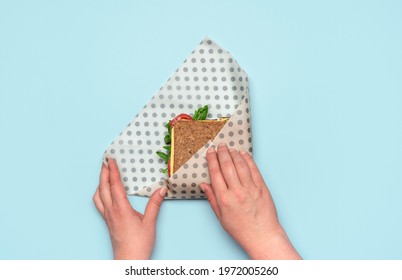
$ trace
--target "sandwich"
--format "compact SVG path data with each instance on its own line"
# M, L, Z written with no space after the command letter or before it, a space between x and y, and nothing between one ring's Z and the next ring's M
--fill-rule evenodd
M193 116L186 114L180 114L166 124L168 131L164 139L166 146L164 146L166 153L158 151L157 154L164 160L168 167L162 171L168 174L169 177L177 171L181 167L202 147L209 141L214 139L219 132L223 127L229 118L211 119L207 120L206 118L208 114L208 107L207 105L196 110Z

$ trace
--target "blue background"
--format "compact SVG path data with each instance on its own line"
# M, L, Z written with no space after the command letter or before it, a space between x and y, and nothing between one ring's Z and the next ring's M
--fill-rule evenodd
M0 259L110 259L112 255L107 228L91 201L98 182L102 154L110 143L160 87L199 42L207 35L232 53L249 76L255 158L270 187L283 225L298 251L305 259L402 259L402 1L212 1L0 1L0 189ZM153 259L242 259L248 257L222 229L206 201L167 201L162 205ZM131 203L142 212L148 199L131 196Z

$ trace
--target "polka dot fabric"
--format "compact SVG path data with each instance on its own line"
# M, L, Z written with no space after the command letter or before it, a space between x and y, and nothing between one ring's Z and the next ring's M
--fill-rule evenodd
M105 151L104 158L105 165L107 158L114 158L118 165L122 181L128 195L150 196L158 188L162 186L168 186L167 199L201 199L205 197L198 185L202 181L209 182L209 178L205 153L209 146L214 146L223 141L231 147L252 152L251 133L251 116L250 112L247 75L241 68L233 57L225 50L208 38L205 38L152 98ZM193 157L169 178L162 171L167 165L157 156L156 151L163 151L163 139L167 132L165 126L168 121L180 113L186 113L192 115L194 110L208 104L209 110L208 118L213 119L224 117L231 117L215 139L201 148Z

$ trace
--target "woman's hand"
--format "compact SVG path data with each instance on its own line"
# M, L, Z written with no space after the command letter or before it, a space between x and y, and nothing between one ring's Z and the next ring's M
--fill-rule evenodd
M99 185L94 195L93 199L96 207L104 219L108 227L112 244L114 256L115 259L149 259L155 242L156 230L156 223L160 207L168 188L162 188L155 191L150 198L146 207L144 215L132 208L120 179L119 172L116 163L113 159L109 159L108 163L109 167L102 165Z
M217 152L210 147L207 154L208 167L212 184L201 183L200 186L207 196L210 204L217 217L225 230L242 246L252 259L300 259L300 257L293 247L286 234L279 222L275 206L269 191L260 173L258 168L250 155L245 152L239 152L233 149L228 150L227 146L222 143L218 146Z

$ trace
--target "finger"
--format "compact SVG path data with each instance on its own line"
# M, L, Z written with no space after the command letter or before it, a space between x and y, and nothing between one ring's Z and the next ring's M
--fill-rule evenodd
M102 203L105 207L108 207L112 202L110 191L109 176L109 170L103 163L102 166L100 176L99 192Z
M253 187L255 186L254 181L253 181L249 167L247 163L244 159L239 153L239 152L233 149L230 152L235 167L240 181L243 186L248 188Z
M208 200L211 207L218 219L219 221L220 219L220 213L216 198L216 197L212 188L209 184L203 182L199 185L201 189L206 195Z
M162 187L153 192L147 204L144 215L144 221L154 224L156 223L160 208L161 205L167 192L167 187Z
M250 154L244 151L240 151L241 156L242 156L248 165L253 180L256 186L261 187L265 185L264 179L263 178L258 168Z
M116 163L114 159L109 159L108 164L109 162L109 179L111 187L110 187L112 202L118 204L128 205L130 204L127 197L124 187L121 181L119 171Z
M216 152L211 146L207 151L207 155L208 169L211 181L211 184L214 190L214 193L218 196L224 192L227 191L227 186L222 174L219 164Z
M225 143L220 143L218 146L218 154L219 164L222 171L223 176L227 184L228 188L228 189L241 187L241 184L231 156L227 147Z
M99 186L96 190L95 195L94 193L93 200L95 205L97 209L101 214L103 217L104 215L104 207L100 197L99 190Z

